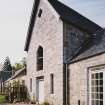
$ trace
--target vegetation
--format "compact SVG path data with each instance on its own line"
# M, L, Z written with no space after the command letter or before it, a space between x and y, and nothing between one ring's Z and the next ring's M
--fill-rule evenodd
M12 68L9 57L6 57L5 62L4 60L3 71L12 71Z
M13 67L14 72L21 69L26 66L26 58L25 57L23 58L22 59L20 62L14 64Z
M0 95L0 104L3 103L7 102L6 101L6 96L4 95Z
M23 102L27 100L27 89L24 83L24 81L18 81L20 80L16 81L14 80L12 84L10 83L8 87L7 88L8 95L9 97L9 101L11 102L15 102L13 101L18 102Z
M23 64L19 63L15 63L13 67L14 70L16 71L21 69L25 66Z
M12 68L9 57L6 57L6 58L3 65L2 71L0 73L0 78L3 83L5 81L12 76Z
M25 83L26 82L22 81L17 80L19 81L13 81L13 83L10 83L5 85L4 82L5 81L13 75L13 72L21 69L25 67L26 65L26 59L24 58L20 61L22 62L16 63L12 66L11 65L9 57L6 57L2 70L0 73L0 80L2 80L2 83L0 87L3 87L1 88L0 89L1 93L0 94L4 94L2 95L0 95L0 103L11 102L28 102L30 101L27 96L27 89L25 85Z

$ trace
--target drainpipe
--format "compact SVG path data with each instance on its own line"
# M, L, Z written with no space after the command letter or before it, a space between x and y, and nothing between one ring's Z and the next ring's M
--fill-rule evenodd
M67 88L68 86L68 71L67 73L68 69L68 64L66 64L66 105L68 105L68 92L67 94L68 90Z

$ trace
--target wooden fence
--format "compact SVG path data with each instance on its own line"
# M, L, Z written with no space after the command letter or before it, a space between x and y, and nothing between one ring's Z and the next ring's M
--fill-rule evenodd
M1 93L4 94L9 98L7 99L11 102L15 101L20 102L25 102L27 99L27 89L24 83L25 82L21 83L18 81L19 82L14 81L13 83L8 83L8 85L4 86L4 89L2 90L5 90Z

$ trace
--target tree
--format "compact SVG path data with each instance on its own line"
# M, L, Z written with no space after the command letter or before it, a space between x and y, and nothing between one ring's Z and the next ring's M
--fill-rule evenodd
M12 68L9 57L6 57L5 62L4 60L3 71L12 71Z
M14 64L12 68L13 68L14 72L23 68L26 67L26 58L24 56L21 61L17 63Z
M14 70L16 71L21 69L25 66L23 64L19 63L15 63L15 65L13 67Z
M3 67L1 72L2 76L2 81L6 81L8 79L12 76L12 68L9 57L6 57L5 61L4 62Z

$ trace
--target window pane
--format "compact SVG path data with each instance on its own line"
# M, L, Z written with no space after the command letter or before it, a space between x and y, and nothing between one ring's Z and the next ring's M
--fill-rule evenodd
M103 99L103 94L100 94L100 99Z
M98 86L98 82L100 81L96 80L95 82L97 87Z
M91 83L92 86L96 85L95 84L95 80L92 80Z
M38 48L37 55L37 70L43 70L43 48L41 46Z
M100 92L103 92L103 87L100 87Z
M95 79L98 79L98 73L95 74Z
M91 101L92 105L95 105L95 101L93 100Z
M95 101L95 105L99 105L99 102L101 101L97 100Z
M100 85L103 85L103 80L100 80Z
M103 101L100 101L100 105L103 105Z
M95 78L95 74L92 74L91 77L93 80Z
M104 78L103 77L103 73L100 73L100 79Z

